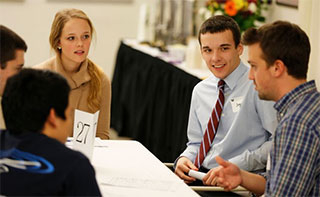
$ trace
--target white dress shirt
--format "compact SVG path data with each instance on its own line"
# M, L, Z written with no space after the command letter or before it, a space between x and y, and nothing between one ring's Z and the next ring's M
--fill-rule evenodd
M225 101L219 124L217 133L212 145L203 162L202 166L208 169L218 166L214 158L218 155L231 162L237 165L242 169L252 171L265 168L268 153L271 147L271 136L277 125L276 112L273 107L274 102L260 100L257 92L254 88L253 82L248 79L249 68L241 62L237 68L224 80L226 84L224 88ZM196 85L193 91L188 124L188 138L187 149L179 156L184 156L188 158L194 163L202 138L207 126L209 118L214 107L219 93L217 86L219 79L212 75L210 77L202 81Z

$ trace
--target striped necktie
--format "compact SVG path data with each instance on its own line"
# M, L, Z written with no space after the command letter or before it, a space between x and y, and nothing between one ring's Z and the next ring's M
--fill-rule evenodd
M199 148L199 150L194 163L197 168L200 168L205 157L210 148L215 137L217 132L220 118L223 109L224 101L224 87L225 83L222 79L218 83L218 85L219 93L217 101L213 110L210 118L208 122L207 127L203 136L201 144Z

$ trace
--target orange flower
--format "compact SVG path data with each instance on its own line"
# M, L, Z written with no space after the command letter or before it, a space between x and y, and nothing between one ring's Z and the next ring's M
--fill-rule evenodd
M225 5L225 12L230 16L235 16L237 13L236 6L234 2L232 1L227 1Z

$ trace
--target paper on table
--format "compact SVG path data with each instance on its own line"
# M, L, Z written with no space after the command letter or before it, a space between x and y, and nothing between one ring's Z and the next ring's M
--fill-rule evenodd
M107 140L102 140L98 137L96 137L94 143L94 147L108 147L108 145L106 145L105 141Z
M203 178L206 174L206 173L201 172L193 170L189 170L189 171L188 175L197 179L202 180Z
M151 190L170 191L175 191L176 189L176 185L175 183L171 181L161 180L157 180L138 178L118 177L105 177L101 179L100 180L100 184L120 187L135 188L141 188Z
M102 140L98 137L96 137L94 143L94 147L108 147L108 145L104 142L107 140ZM72 149L73 147L73 137L68 137L66 142L65 145L70 148Z

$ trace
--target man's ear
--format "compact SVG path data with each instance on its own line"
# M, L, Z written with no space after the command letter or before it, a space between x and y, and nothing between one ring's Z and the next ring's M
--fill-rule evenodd
M238 54L240 57L243 53L244 47L241 43L239 43L236 49L237 49Z
M52 108L51 108L47 119L47 123L51 125L51 126L55 128L56 126L57 128L57 117L55 113L55 110Z
M282 63L284 62L280 60L276 60L273 65L273 73L275 77L279 77L283 75L287 70L287 69L284 63Z

